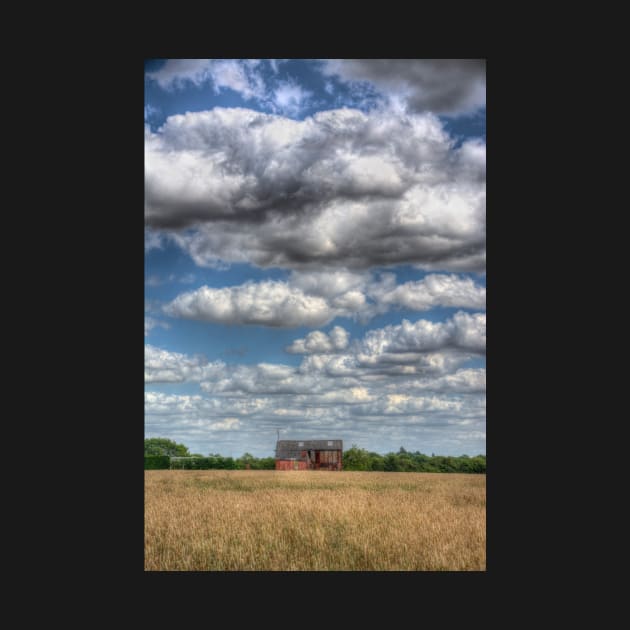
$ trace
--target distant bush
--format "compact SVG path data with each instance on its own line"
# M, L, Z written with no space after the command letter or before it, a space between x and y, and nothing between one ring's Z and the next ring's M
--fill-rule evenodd
M193 457L185 459L173 459L171 463L171 469L197 470L220 469L236 469L237 467L235 460L231 457L223 457L219 455L212 455L208 457Z
M170 465L170 457L166 455L144 455L144 470L159 469L169 469Z

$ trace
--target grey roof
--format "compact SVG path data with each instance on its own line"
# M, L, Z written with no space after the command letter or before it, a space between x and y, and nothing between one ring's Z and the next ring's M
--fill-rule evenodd
M281 459L285 459L300 458L302 450L343 450L343 444L342 440L278 440L276 448L276 458Z

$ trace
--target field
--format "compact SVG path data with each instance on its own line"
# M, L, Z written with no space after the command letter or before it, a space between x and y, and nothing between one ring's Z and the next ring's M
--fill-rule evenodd
M178 570L355 571L486 570L486 475L426 473L331 472L315 471L187 471L145 470L145 570Z

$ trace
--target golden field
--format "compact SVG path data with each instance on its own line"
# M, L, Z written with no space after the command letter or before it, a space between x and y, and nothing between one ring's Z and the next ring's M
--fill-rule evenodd
M156 571L256 570L271 571L371 571L486 570L486 476L449 473L391 473L363 472L207 470L201 471L147 470L145 474L145 570Z

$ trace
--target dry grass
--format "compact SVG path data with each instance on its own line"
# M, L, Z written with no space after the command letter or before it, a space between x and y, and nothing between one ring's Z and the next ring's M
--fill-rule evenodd
M486 504L485 475L420 473L233 471L145 471L145 570L305 570L309 571L346 570L374 571L403 570L486 570Z

